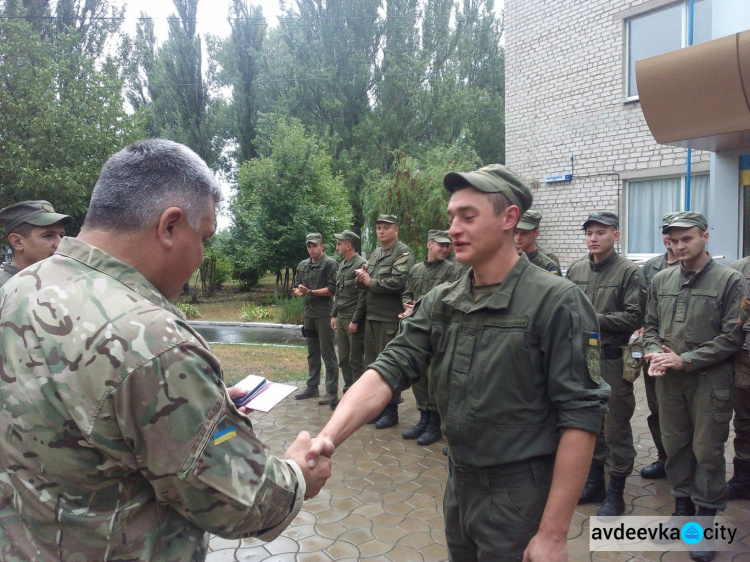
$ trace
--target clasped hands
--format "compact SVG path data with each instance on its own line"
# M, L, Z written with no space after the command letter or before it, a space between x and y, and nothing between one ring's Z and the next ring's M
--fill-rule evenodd
M662 352L650 353L643 356L649 362L648 375L655 377L664 376L668 369L675 370L684 370L684 363L680 355L677 354L667 346L662 345Z
M292 289L293 294L298 297L303 297L308 293L311 291L310 288L305 285L300 284Z

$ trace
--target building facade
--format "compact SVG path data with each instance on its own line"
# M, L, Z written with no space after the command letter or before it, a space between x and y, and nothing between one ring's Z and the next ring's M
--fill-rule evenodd
M534 207L544 215L539 243L558 254L564 267L587 252L580 226L591 210L615 210L621 218L619 251L638 260L664 251L659 226L664 213L688 208L706 213L710 227L710 251L727 263L750 252L743 211L747 188L740 185L740 162L742 154L750 154L750 136L746 147L719 152L692 149L689 182L687 148L656 143L645 119L638 94L635 61L750 29L750 2L744 0L628 0L505 0L506 102L506 163L530 183L534 192Z

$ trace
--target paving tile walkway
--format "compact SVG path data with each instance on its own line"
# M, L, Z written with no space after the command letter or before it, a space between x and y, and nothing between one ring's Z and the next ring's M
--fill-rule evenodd
M326 486L317 497L305 503L303 509L290 527L276 541L265 543L254 539L230 540L212 537L207 562L284 562L371 561L396 562L445 561L447 556L442 510L442 501L447 472L447 458L441 453L446 440L427 447L401 439L401 432L417 423L418 415L411 390L404 393L405 401L400 407L401 424L389 429L377 431L372 425L364 426L339 448L333 458L333 473ZM635 472L628 478L625 490L626 515L670 515L674 504L666 480L646 480L639 475L640 469L654 461L656 453L646 421L648 413L642 379L636 381L637 408L632 423L637 454ZM270 413L252 415L256 432L275 454L282 455L301 429L309 431L314 435L326 424L332 413L328 406L319 406L316 399L298 401L291 396ZM571 561L596 560L612 561L659 560L667 562L689 560L688 553L637 553L589 552L588 517L596 513L596 505L584 505L577 508L570 527L568 542ZM732 521L750 522L750 501L734 501L723 514ZM716 561L750 561L750 537L743 537L747 553L719 553ZM733 453L730 436L726 452L728 476L731 475Z

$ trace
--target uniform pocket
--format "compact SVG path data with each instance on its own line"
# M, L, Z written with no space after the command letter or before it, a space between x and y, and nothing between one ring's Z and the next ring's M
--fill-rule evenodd
M713 416L715 421L721 423L726 423L730 421L732 416L731 393L731 389L727 388L718 388L712 390L712 402Z

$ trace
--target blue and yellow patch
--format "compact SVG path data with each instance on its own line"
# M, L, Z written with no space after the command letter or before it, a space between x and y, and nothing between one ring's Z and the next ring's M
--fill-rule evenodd
M217 446L236 436L237 434L236 425L232 425L222 430L217 431L213 436L214 442L214 446Z
M750 316L750 299L747 297L742 297L741 307L740 311L739 320L739 324L743 324L747 321Z

